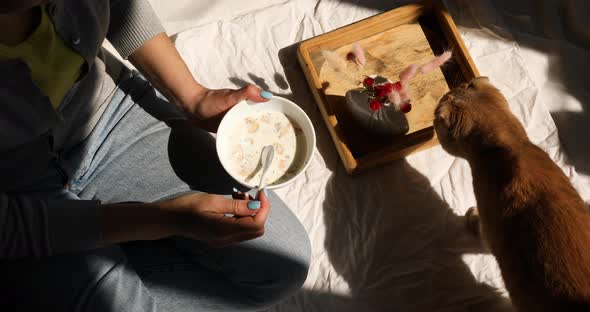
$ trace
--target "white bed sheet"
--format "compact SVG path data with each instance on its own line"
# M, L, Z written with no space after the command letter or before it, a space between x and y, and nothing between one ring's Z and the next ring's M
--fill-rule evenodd
M402 1L316 0L269 1L246 13L223 18L193 21L191 25L201 25L179 33L176 38L177 48L199 81L208 87L239 87L247 83L253 83L296 102L307 112L316 127L318 145L311 164L306 173L290 186L277 191L301 220L309 234L313 249L312 262L308 278L301 292L271 310L285 311L511 311L496 262L491 255L482 253L477 242L464 228L462 216L468 208L475 205L470 169L466 162L448 155L438 146L405 159L352 178L345 173L306 83L296 58L294 44L301 41L400 5ZM568 165L549 108L555 110L555 99L561 96L558 90L547 87L552 81L545 70L549 56L529 48L523 50L495 8L487 0L448 2L466 44L480 72L500 88L508 99L512 110L523 123L531 139L545 150L563 169L586 199L590 197L583 177L579 177L573 167ZM229 13L233 1L224 1Z

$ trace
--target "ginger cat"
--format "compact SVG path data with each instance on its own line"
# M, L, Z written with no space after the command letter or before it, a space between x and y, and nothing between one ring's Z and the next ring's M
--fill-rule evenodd
M480 77L446 94L440 101L435 113L435 129L442 146L448 153L468 160L472 171L474 190L478 206L481 235L497 260L513 304L518 311L590 311L590 215L585 204L562 171L542 150L530 142L522 125L510 111L506 99L485 77Z

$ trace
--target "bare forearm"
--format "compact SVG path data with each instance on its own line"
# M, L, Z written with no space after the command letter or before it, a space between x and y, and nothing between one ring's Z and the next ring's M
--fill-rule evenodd
M161 33L145 43L131 55L129 59L134 66L148 79L153 86L171 102L177 105L179 109L193 113L194 110L189 103L199 103L199 97L203 97L206 89L195 80L187 66L180 56L169 37L165 33Z
M174 229L175 219L177 215L162 208L163 203L119 203L117 204L105 204L101 206L100 214L101 234L101 245L107 245L129 241L144 240L153 240L168 237L176 234Z

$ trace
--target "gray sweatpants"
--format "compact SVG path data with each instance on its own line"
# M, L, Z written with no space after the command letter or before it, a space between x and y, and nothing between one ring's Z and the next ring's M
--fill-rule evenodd
M102 249L35 260L5 262L1 264L3 285L0 295L3 306L12 300L20 310L69 311L248 311L264 309L295 292L305 280L309 266L310 246L306 232L293 213L274 193L270 192L271 208L263 237L221 249L208 248L199 242L180 238L173 238L157 241L132 242ZM173 197L192 191L226 194L239 185L225 173L216 157L214 140L210 134L194 127L170 104L157 94L141 76L136 76L121 83L97 125L89 137L64 158L63 165L70 177L69 189L59 196L84 199L99 199L106 203L134 201L149 202Z

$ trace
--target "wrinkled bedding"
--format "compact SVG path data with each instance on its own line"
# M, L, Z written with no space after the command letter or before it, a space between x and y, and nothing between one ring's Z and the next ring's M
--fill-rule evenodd
M475 206L470 168L466 162L448 155L438 146L358 176L350 177L345 173L296 59L295 43L398 6L402 1L312 0L288 1L265 1L257 7L254 0L250 10L216 19L211 17L190 23L191 27L175 35L176 46L198 80L206 86L235 88L251 83L294 101L306 111L316 127L317 147L310 167L295 183L276 191L297 215L309 233L313 249L312 261L308 278L301 292L271 310L283 311L512 311L495 261L465 229L463 216L469 207ZM487 1L449 1L449 7L467 47L482 75L487 75L509 100L510 108L524 125L531 139L549 154L563 169L586 199L590 198L585 176L578 174L568 161L551 112L565 109L554 105L566 92L546 71L550 56L534 49L534 44L523 49L503 19L503 15ZM534 42L540 46L555 44L540 39ZM219 1L230 11L233 1ZM171 24L178 29L178 20Z

